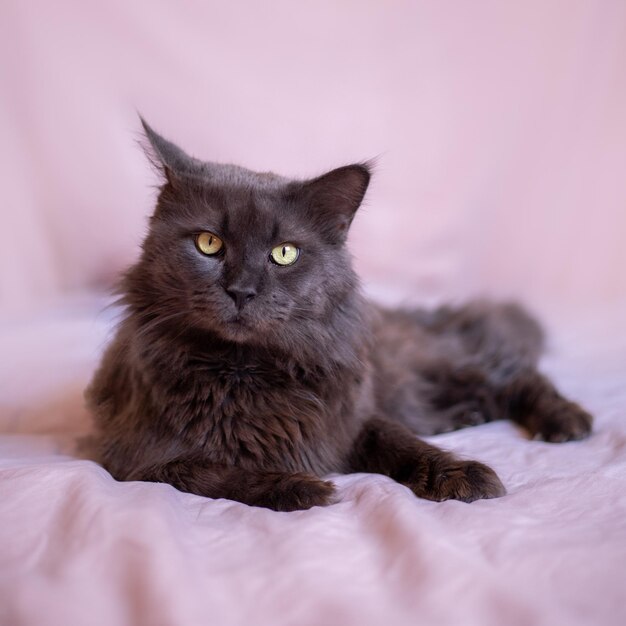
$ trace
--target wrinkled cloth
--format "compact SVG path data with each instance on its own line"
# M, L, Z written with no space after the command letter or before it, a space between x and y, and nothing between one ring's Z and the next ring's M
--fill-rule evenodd
M278 513L237 503L185 494L166 484L115 481L102 467L78 453L75 440L90 430L81 395L110 334L115 314L89 299L27 316L3 319L0 331L1 366L0 417L0 624L32 626L201 625L437 625L492 626L624 625L626 619L626 343L623 336L565 319L552 339L552 349L543 366L564 390L596 415L594 434L588 441L557 445L528 440L521 430L504 421L430 438L433 443L492 465L509 491L504 498L467 504L454 501L435 503L417 499L405 488L384 477L366 474L333 477L342 498L336 505L291 513Z

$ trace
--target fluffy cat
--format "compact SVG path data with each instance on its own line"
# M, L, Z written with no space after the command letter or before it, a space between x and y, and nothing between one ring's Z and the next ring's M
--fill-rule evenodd
M385 310L362 297L345 245L348 229L369 185L370 170L367 164L348 165L308 181L291 180L269 173L256 173L238 166L200 162L157 134L143 122L151 156L164 178L140 259L126 274L120 287L126 314L86 394L97 425L96 439L102 463L116 479L167 482L181 490L213 498L227 498L285 512L333 502L334 486L322 477L333 472L369 472L387 475L423 498L439 501L452 498L465 501L502 496L506 491L494 471L479 462L460 459L417 438L496 419L511 418L531 433L553 443L583 438L590 433L592 417L580 407L564 398L536 368L543 337L538 324L517 305L477 302L461 307L432 310Z

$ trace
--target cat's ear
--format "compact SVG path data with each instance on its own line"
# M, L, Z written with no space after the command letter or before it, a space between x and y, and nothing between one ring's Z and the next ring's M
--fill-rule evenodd
M176 187L179 182L184 178L194 174L198 167L198 161L185 153L182 149L160 135L150 127L146 121L140 115L140 120L144 130L145 137L147 141L142 144L148 158L154 167L165 177L166 181Z
M337 168L319 177L305 183L303 189L307 201L309 214L313 219L316 226L332 243L342 243L346 239L348 230L356 211L360 206L368 187L371 175L371 164L366 162Z

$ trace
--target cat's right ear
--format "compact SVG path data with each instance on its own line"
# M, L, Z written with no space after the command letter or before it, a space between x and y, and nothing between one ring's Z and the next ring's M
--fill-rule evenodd
M175 188L180 184L184 178L193 175L198 166L197 160L187 154L177 146L154 131L144 119L140 115L140 120L143 127L146 141L142 142L142 146L147 157L156 170Z
M361 204L369 184L371 176L372 162L363 162L337 168L315 179L306 182L302 187L300 192L307 203L309 216L313 221L317 229L332 243L343 243L355 213Z

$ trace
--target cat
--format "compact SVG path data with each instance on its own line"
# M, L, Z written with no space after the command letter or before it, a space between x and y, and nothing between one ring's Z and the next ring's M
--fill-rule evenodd
M166 482L185 492L287 512L335 502L335 486L324 478L331 473L367 472L383 474L408 487L418 497L436 501L455 499L467 502L504 495L506 490L493 469L477 461L463 460L418 438L506 417L526 428L530 434L554 443L585 438L591 431L592 417L578 405L564 398L536 368L544 338L539 324L518 305L476 301L460 307L392 310L364 299L346 247L347 232L367 190L372 169L367 162L340 167L308 181L293 180L236 166L199 161L162 137L142 119L147 152L162 177L162 184L139 261L124 274L119 292L126 313L85 394L96 424L96 440L101 461L115 479Z

